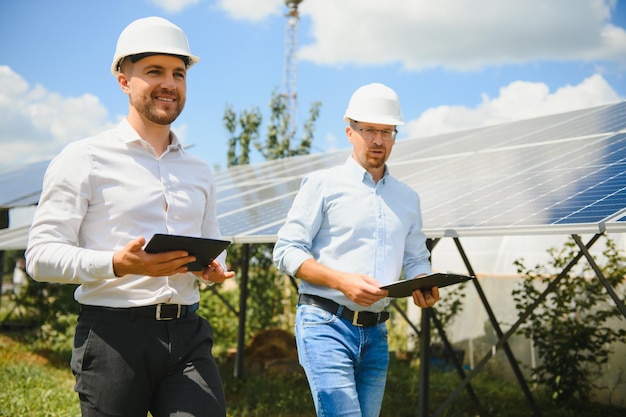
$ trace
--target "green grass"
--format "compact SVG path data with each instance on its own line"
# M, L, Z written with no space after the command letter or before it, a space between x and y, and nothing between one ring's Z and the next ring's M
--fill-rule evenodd
M60 363L58 359L49 359L42 355L32 351L28 345L4 336L0 335L0 400L0 416L5 417L25 416L63 417L80 416L77 397L73 390L73 377L69 368L69 364Z
M24 339L21 333L14 332L0 336L0 416L5 417L71 417L80 415L77 397L72 388L74 381L69 368L69 352L54 354L38 351ZM224 361L221 366L230 417L314 417L313 404L304 375L300 371L288 377L269 377L265 375L249 375L243 380L234 378L232 363ZM497 377L492 370L487 369L472 380L472 386L481 405L480 410L465 391L442 413L443 417L527 417L533 414L518 384ZM415 365L392 359L381 417L411 417L419 415L419 371ZM556 404L539 391L533 391L533 395L544 417L624 417L626 410L592 403L573 402L565 404ZM444 402L460 381L455 373L444 373L432 371L430 382L430 397L431 413Z

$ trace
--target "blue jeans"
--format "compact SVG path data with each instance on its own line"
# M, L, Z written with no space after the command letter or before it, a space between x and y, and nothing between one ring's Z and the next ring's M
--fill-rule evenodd
M389 359L387 329L385 323L370 327L354 327L349 321L314 306L300 304L297 308L295 329L299 360L304 369L308 379L318 417L379 417L384 393Z

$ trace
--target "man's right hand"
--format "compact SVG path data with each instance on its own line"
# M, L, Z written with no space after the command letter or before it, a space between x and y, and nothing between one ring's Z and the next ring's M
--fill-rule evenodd
M387 296L388 292L389 291L380 289L380 283L372 277L364 274L359 274L345 273L340 282L341 288L338 288L352 301L363 306L368 307Z
M350 300L357 304L368 307L387 296L388 291L380 289L380 284L376 279L365 274L346 273L332 269L318 262L312 258L309 258L304 261L296 272L296 277L307 281L313 284L332 288L340 291L346 295Z
M184 273L189 271L185 265L196 260L195 256L190 256L185 250L173 251L154 254L145 252L143 248L146 242L144 237L139 237L129 242L122 250L115 253L113 257L113 267L115 275L119 277L130 274L153 276L169 276L178 273Z

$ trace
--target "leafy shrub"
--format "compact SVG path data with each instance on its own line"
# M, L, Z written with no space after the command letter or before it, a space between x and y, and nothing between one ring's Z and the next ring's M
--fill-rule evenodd
M519 330L526 336L532 339L542 362L531 372L537 381L549 389L554 400L566 401L573 398L587 400L594 385L593 381L608 361L612 344L616 342L626 343L626 331L623 327L616 329L608 326L607 322L612 318L625 319L608 296L605 288L595 275L590 265L586 262L579 266L576 273L570 271L557 282L553 291L542 300ZM544 290L575 257L579 251L571 238L562 249L549 248L550 261L544 266L538 265L528 270L521 259L516 261L518 272L526 275L519 287L512 292L518 312L523 313L539 299ZM626 273L626 258L617 249L613 241L606 237L606 247L603 253L605 265L599 267L607 280L614 288L624 281Z

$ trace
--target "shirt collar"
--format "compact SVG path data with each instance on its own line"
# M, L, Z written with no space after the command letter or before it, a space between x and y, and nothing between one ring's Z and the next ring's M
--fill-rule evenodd
M128 143L143 140L135 130L129 123L127 118L125 116L115 129L120 132L120 137L124 143ZM169 146L170 149L176 149L180 151L185 151L180 141L174 132L170 130L171 143Z
M171 142L170 147L172 148L176 148L180 151L184 151L184 148L182 144L174 132L170 130L170 134Z

